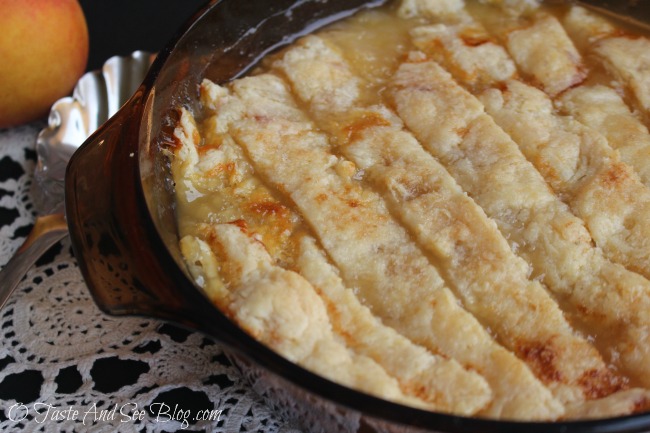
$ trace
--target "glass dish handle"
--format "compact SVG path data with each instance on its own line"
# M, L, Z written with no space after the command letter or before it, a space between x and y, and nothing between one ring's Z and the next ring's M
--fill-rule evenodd
M235 349L243 332L213 306L186 276L167 248L156 228L148 209L144 195L139 170L139 142L143 91L139 90L127 103L77 150L71 159L66 172L66 212L73 250L83 276L96 303L102 310L111 315L137 315L166 320L183 326L210 334Z

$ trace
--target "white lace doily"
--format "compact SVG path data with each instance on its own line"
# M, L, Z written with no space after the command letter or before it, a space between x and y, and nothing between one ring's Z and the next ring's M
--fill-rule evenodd
M70 242L66 239L47 253L27 275L0 314L0 428L3 432L24 431L133 432L191 431L299 433L286 423L264 403L225 356L219 344L197 333L190 333L159 321L136 318L114 318L101 313L91 299L71 252ZM45 125L41 123L0 131L0 267L4 266L28 233L34 218L29 191L35 160L34 146L36 134Z

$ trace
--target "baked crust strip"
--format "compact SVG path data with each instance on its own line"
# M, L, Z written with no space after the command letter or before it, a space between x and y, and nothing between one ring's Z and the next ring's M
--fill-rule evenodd
M621 161L618 153L612 150L606 138L593 129L583 126L570 117L557 115L550 97L529 85L510 80L505 86L485 92L481 97L487 111L496 121L519 145L525 155L538 169L553 188L570 206L576 215L584 220L598 246L602 247L609 258L650 278L650 207L650 191L627 164ZM582 61L574 45L557 19L549 15L543 15L535 18L529 27L509 33L507 39L509 51L520 68L542 81L545 89L552 97L579 82L587 75L582 70ZM609 57L629 56L622 45L619 50L608 49ZM598 42L593 51L597 53L609 45L607 38ZM632 67L628 62L612 60L614 64ZM634 57L634 65L643 64L644 58Z
M635 169L644 184L650 188L650 133L637 114L629 108L621 95L623 91L619 88L620 84L613 83L615 88L599 85L582 85L564 92L556 101L556 106L561 112L572 116L582 123L604 135L611 146L619 151L621 160ZM590 60L601 63L605 62L603 54L593 55L593 49L598 47L599 40L615 36L620 33L607 20L579 6L573 6L562 20L564 27L577 46L582 49ZM601 50L607 51L613 47L604 42ZM632 42L618 42L624 45ZM613 69L613 63L608 69Z
M461 308L458 301L405 230L394 221L380 198L353 179L355 172L353 164L331 155L327 136L314 129L310 121L299 111L288 90L279 78L267 75L241 79L233 85L233 90L246 106L245 117L230 129L234 137L247 151L258 173L277 188L290 196L340 271L346 285L355 288L363 300L382 321L415 342L434 352L448 356L492 379L488 382L493 388L494 398L488 410L491 415L509 418L549 419L562 414L562 407L521 361L496 343L473 316ZM461 332L463 339L455 338Z
M590 58L605 69L610 76L616 80L613 84L620 90L626 94L632 104L643 113L646 123L650 117L650 40L646 37L633 35L615 27L607 20L581 7L573 6L562 20L567 31L577 44Z
M597 245L603 249L609 258L650 278L650 207L650 189L643 184L632 168L620 160L618 153L611 148L604 136L569 117L557 115L551 99L544 92L515 79L500 80L484 72L482 85L489 85L489 78L495 87L482 92L480 97L487 111L514 140L555 191L585 223ZM520 68L554 96L583 80L585 76L577 50L557 19L546 14L534 19L528 27L508 33L506 39L509 51ZM437 26L448 29L431 32L429 27L414 30L414 44L428 52L436 52L436 44L450 49L467 29L481 26L473 22L464 26ZM455 57L434 55L434 59L441 61L458 80L471 89L466 83L467 65ZM492 60L478 54L476 46L464 49L475 53L471 70L488 71L494 69Z
M364 179L380 191L402 223L434 258L436 264L468 310L493 332L498 340L524 360L562 402L574 402L607 395L619 389L623 380L609 370L595 348L571 329L559 307L539 283L528 279L529 266L514 254L496 226L476 203L464 193L453 178L403 127L402 121L384 106L364 107L357 98L332 98L331 89L352 89L363 84L340 53L321 38L312 36L304 39L285 53L273 65L287 77L296 93L308 105L317 124L337 139L337 149L364 171ZM325 108L324 100L337 101ZM358 94L362 92L348 90L347 94ZM598 378L586 383L585 377ZM326 72L336 69L336 74Z
M503 36L505 44L514 61L527 79L548 94L554 97L567 89L580 83L588 76L580 54L558 20L552 15L540 14L533 18L527 26L513 30Z
M421 398L413 393L404 393L399 383L371 358L346 347L345 341L334 332L325 305L309 282L299 275L275 265L270 255L261 242L250 237L239 224L204 224L183 225L180 230L186 234L180 239L180 248L195 281L218 307L254 337L289 359L327 378L377 396L412 406L442 411L448 407ZM243 171L239 155L227 151L224 145L208 153L199 154L197 146L201 138L193 118L186 110L182 110L180 122L174 133L180 143L172 159L172 168L177 184L176 193L179 206L184 206L186 201L196 195L187 196L189 190L200 189L203 194L212 188L219 192L225 187L210 170L209 165L233 164L239 172ZM472 377L480 379L479 375L464 373L458 365L461 380L466 376L470 381L468 389L472 389ZM456 409L470 414L470 402ZM252 176L250 172L240 180L251 180ZM450 377L458 379L459 373Z
M367 307L362 304L352 290L345 286L335 267L329 263L328 259L312 237L304 236L300 240L299 253L296 264L298 271L314 286L326 303L331 320L336 332L344 338L348 346L357 352L373 359L398 381L401 389L408 395L414 395L428 403L438 411L466 414L474 414L489 405L493 393L481 375L474 373L468 373L455 360L433 355L423 347L414 343L390 327L384 325Z
M644 37L636 38L624 36L602 38L592 46L592 52L613 77L623 84L634 99L639 108L643 111L646 118L650 118L650 74L648 70L650 66L650 40Z
M650 281L605 259L599 249L592 247L590 234L584 226L552 192L542 177L521 153L518 147L483 110L481 102L458 85L442 67L421 57L416 57L401 66L394 78L389 91L399 115L428 151L442 163L462 187L496 223L514 250L533 267L533 277L539 278L559 297L563 307L570 307L572 316L589 324L602 341L613 342L610 348L620 355L620 366L639 384L650 386L650 312Z
M287 332L261 329L254 316L241 313L233 302L239 290L248 294L250 290L240 280L248 255L255 253L265 268L280 263L303 270L312 287L291 275L288 282L300 282L299 293L288 288L285 308L291 309L295 300L291 296L304 292L305 301L325 305L334 333L355 353L345 354L337 346L334 351L342 357L342 365L335 368L345 368L345 363L356 362L349 373L330 372L325 376L349 386L357 387L359 381L369 380L369 374L377 374L378 383L358 387L380 397L431 410L471 415L485 407L491 399L491 389L479 374L464 369L456 361L435 355L386 326L361 304L351 290L342 287L342 283L310 237L301 231L301 218L292 211L285 209L263 186L227 133L229 124L241 116L242 106L238 99L228 94L228 90L206 81L201 85L203 103L212 115L204 121L202 138L190 113L183 109L180 124L175 133L181 143L172 161L179 211L196 195L187 195L188 188L198 189L210 202L211 215L200 222L184 221L181 227L181 250L195 281L202 287L213 302L256 336L284 355L320 373L332 366L311 357L304 359L296 354L297 348L286 345ZM229 233L228 239L239 237L245 257L224 253L223 240L219 242L218 233ZM309 317L300 316L306 307L286 316L298 323L311 323ZM246 247L251 241L234 232L230 225L241 228L255 238L254 245ZM286 236L291 236L299 251L292 254L286 252ZM271 291L268 296L273 308L280 308L280 294ZM257 221L259 212L249 210L263 204L263 222ZM228 221L233 219L231 224L210 223L206 221ZM324 301L312 299L314 289ZM365 366L370 366L368 372L358 373ZM212 251L220 251L218 260ZM394 388L395 382L399 385L399 393ZM228 173L224 173L223 167L229 167ZM277 275L289 275L276 270ZM220 144L213 148L214 139ZM320 314L320 307L316 306L315 311ZM263 244L265 252L258 251ZM287 221L294 221L293 228Z
M556 107L564 114L569 115L590 128L605 136L610 146L618 150L621 160L632 167L639 176L640 180L646 187L650 187L650 134L647 128L630 110L616 90L602 85L588 86L584 85L569 90L561 95L555 102Z
M309 282L298 274L273 264L271 258L261 244L245 233L236 224L217 224L212 227L210 242L186 235L180 242L193 252L200 251L199 255L193 258L201 263L200 269L218 268L227 282L228 295L219 298L222 310L257 340L272 348L288 359L324 377L350 387L390 400L412 406L436 410L437 406L403 393L397 381L372 359L346 347L345 343L333 330L324 303Z
M608 258L650 278L650 189L644 185L631 167L621 161L617 152L613 151L603 136L569 117L556 115L550 98L540 90L516 80L510 80L501 87L485 91L480 96L488 114L492 116L498 125L513 138L527 158L531 161L560 198L568 204L574 213L584 221L594 240Z

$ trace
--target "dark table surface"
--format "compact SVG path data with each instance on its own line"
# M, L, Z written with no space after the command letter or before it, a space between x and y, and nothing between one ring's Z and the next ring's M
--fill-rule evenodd
M190 17L208 1L206 0L80 0L88 24L90 43L90 50L87 70L94 70L100 68L107 59L115 55L127 55L136 50L155 52L159 51L166 43L174 37Z

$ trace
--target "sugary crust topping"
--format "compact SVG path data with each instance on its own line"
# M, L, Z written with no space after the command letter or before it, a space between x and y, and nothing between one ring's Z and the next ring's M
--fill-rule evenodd
M543 15L536 18L530 26L510 32L507 36L506 46L520 70L549 95L554 96L584 80L586 75L582 62L581 56L557 19L549 15Z
M443 269L448 281L467 309L492 330L499 341L527 361L529 365L562 400L572 401L589 396L600 386L600 393L606 395L616 389L617 380L591 345L572 332L560 309L538 282L528 280L529 269L523 260L515 256L495 224L473 200L467 196L449 173L405 130L401 120L385 106L364 106L360 100L354 100L344 110L332 103L326 114L321 106L310 110L317 124L333 136L342 137L337 142L337 149L364 171L367 182L379 190L401 222L433 258L438 268ZM302 75L294 73L293 62L301 62L296 52L304 53L304 58L309 58L314 70L335 67L339 70L337 82L341 82L346 74L350 83L357 83L359 79L343 56L331 48L329 53L311 52L307 44L301 43L283 56L282 73L288 77L293 88L301 95ZM325 93L330 86L325 74L315 74L310 82L311 87ZM588 375L601 377L588 383L582 379ZM546 318L542 326L537 319L541 314ZM411 84L422 88L423 81ZM340 130L355 132L347 135Z
M416 47L425 53L432 59L443 65L465 84L474 88L479 88L487 84L504 81L516 76L516 67L504 48L493 41L491 37L480 24L473 22L450 26L444 24L440 24L417 27L412 30L413 40Z
M391 93L398 113L426 149L442 162L463 189L494 219L514 250L531 264L535 274L554 292L579 312L581 318L605 333L610 332L614 322L623 334L618 338L621 359L629 371L635 370L634 377L644 381L648 373L639 361L647 358L650 353L643 341L647 336L648 320L642 312L650 300L650 282L637 274L628 271L607 261L599 249L593 248L591 236L582 222L571 213L566 205L553 194L540 174L526 159L517 145L487 114L478 111L481 104L477 99L455 83L450 75L435 63L420 62L402 64L396 75ZM458 118L453 122L446 120L459 106L466 107L474 106L477 111L463 122ZM610 290L612 281L617 281L616 290ZM625 331L625 324L636 323ZM429 113L426 118L420 113Z
M353 290L346 287L334 266L329 263L323 251L319 249L315 240L309 237L302 237L297 264L300 273L311 282L325 300L336 332L344 338L348 344L357 351L370 357L384 367L388 373L395 377L407 394L417 396L426 401L432 401L439 410L468 414L472 414L485 407L491 401L491 390L482 377L476 374L469 374L456 361L434 355L422 346L416 344L390 327L383 325L380 319L372 314L371 310L360 302Z
M562 23L568 34L579 49L587 51L592 44L601 39L615 34L617 32L614 26L601 16L592 13L580 6L572 6L567 14L563 18Z
M643 38L634 38L623 36L599 39L592 47L593 54L598 58L611 74L625 86L640 108L647 114L650 110L650 40Z
M483 3L500 7L505 13L517 16L529 14L536 11L540 8L540 0L478 0Z
M476 13L491 6L466 7L462 0L403 0L389 20L386 12L371 12L351 24L306 37L268 60L254 75L221 86L204 79L199 94L203 110L198 123L188 110L180 109L171 156L179 216L180 247L190 276L222 310L251 335L294 362L329 379L396 402L437 411L510 419L543 420L594 418L648 411L650 380L650 221L650 192L648 186L650 135L644 125L645 39L623 36L606 21L574 6L561 20L544 12L535 0L483 0L494 7L484 16ZM382 63L376 44L365 52L363 43L397 20L393 60ZM343 42L342 35L366 32Z
M581 124L570 117L555 114L551 99L538 89L518 81L510 81L504 88L487 90L481 97L486 106L486 110L513 139L553 189L586 224L597 246L603 249L607 257L650 278L650 220L646 217L650 211L650 189L643 184L632 168L620 160L619 154L610 147L607 139L596 131Z
M211 246L221 267L221 272L228 281L229 298L224 308L243 329L262 342L277 350L289 359L302 365L323 376L355 388L399 402L425 408L430 406L420 399L404 395L395 379L389 376L382 367L366 356L357 354L348 348L333 331L323 302L309 282L296 273L272 264L271 258L261 244L242 232L241 228L233 224L219 224L212 227Z
M400 4L398 11L399 16L406 19L423 16L430 19L454 19L460 14L464 14L464 0L403 0Z
M614 89L601 85L581 86L564 93L558 103L558 107L563 114L570 115L582 123L605 136L610 146L619 151L621 160L633 168L639 176L644 185L650 186L650 135L647 128L635 113L626 105L622 96Z

